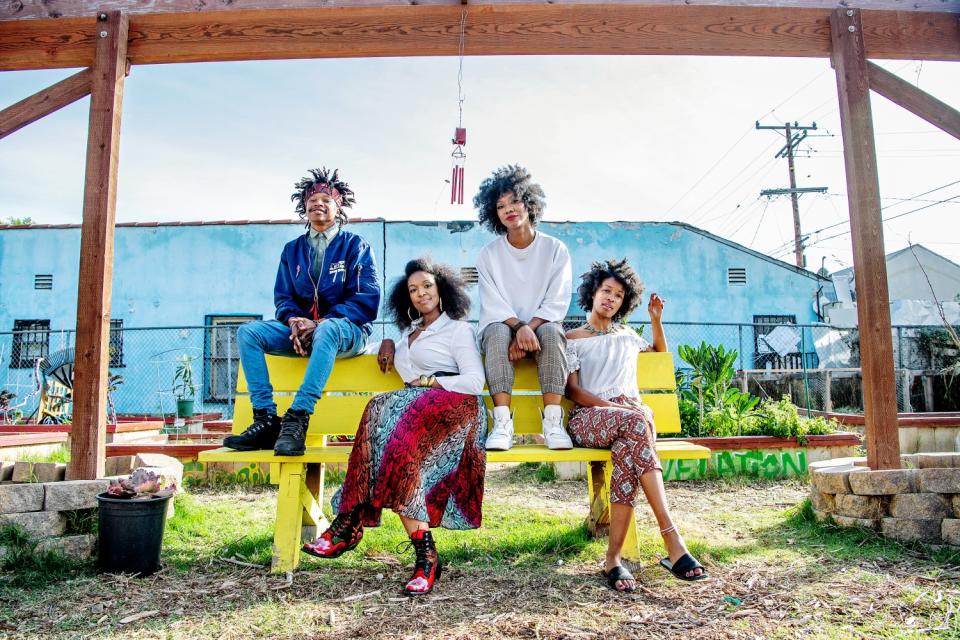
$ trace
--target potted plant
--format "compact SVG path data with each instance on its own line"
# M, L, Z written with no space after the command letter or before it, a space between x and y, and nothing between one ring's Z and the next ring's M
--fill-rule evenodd
M111 480L108 490L97 495L98 505L98 569L103 572L114 573L133 573L146 576L156 572L159 567L161 547L168 502L177 490L176 483L165 483L163 476L144 468L137 468L127 479Z
M178 359L173 380L173 391L176 399L177 407L177 416L183 418L192 416L194 412L194 399L196 391L196 387L193 380L192 362L193 358L187 354L183 354Z

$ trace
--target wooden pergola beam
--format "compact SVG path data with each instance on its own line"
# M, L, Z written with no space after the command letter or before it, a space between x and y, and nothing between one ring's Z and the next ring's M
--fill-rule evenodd
M703 55L786 57L829 57L831 48L828 9L729 6L590 4L504 4L467 7L465 54L470 55L555 55L590 54ZM346 7L145 14L131 17L128 56L133 64L311 58L457 55L461 4L428 6ZM93 17L0 21L0 70L15 70L90 66L98 32ZM955 13L875 10L863 13L865 53L875 59L960 60L960 24Z
M956 138L960 139L960 113L945 103L875 64L868 61L867 65L870 89L874 91Z
M207 0L203 2L191 0L28 0L8 3L0 8L0 20L81 17L92 15L101 10L121 10L129 16L151 13L213 13L229 10L316 8L319 0ZM844 7L868 10L882 10L960 13L960 0L843 0ZM725 6L783 8L800 4L804 7L831 10L837 8L838 0L805 0L792 2L783 0L696 0L696 4L702 6ZM324 0L323 6L345 8L425 5L434 6L452 6L467 4L466 0ZM688 8L691 0L621 0L621 5L656 5ZM526 4L597 4L596 0L527 0ZM471 6L518 4L518 0L469 0Z
M127 64L128 18L117 10L98 16L96 51L91 69L92 81L79 269L73 398L73 423L71 443L71 460L67 475L73 479L93 479L104 475L106 423L106 400L109 354L109 332L114 250L115 211L122 100Z
M91 88L91 71L83 70L0 111L0 139L90 94Z
M868 464L873 469L900 469L897 400L886 266L876 153L870 99L870 92L860 11L838 9L830 16L833 47L832 63L836 73L846 174L853 254L863 385L864 413Z

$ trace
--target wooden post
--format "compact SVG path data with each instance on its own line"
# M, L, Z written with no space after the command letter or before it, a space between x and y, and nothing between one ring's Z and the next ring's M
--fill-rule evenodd
M922 377L924 400L924 410L927 412L934 412L935 410L933 379L932 375L928 374L924 374Z
M856 286L862 369L865 424L868 463L871 469L900 469L896 389L889 303L874 135L860 10L852 9L837 9L831 15L832 63L836 73L844 150Z
M90 94L91 80L91 73L89 69L85 69L7 108L0 112L0 139L45 116Z
M74 405L71 458L68 474L71 479L92 479L103 475L105 454L106 392L109 357L109 325L112 285L115 211L120 125L128 33L128 20L120 11L112 11L98 14L95 57L91 68L92 81L79 272L73 397Z
M869 83L871 89L914 114L955 137L960 139L960 112L923 91L873 63L868 62Z

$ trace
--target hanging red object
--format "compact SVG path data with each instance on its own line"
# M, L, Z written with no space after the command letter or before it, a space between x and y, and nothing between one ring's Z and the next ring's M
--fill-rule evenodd
M457 127L452 142L455 146L452 156L453 162L451 182L451 204L464 204L464 173L465 153L462 148L466 143L466 129L462 127Z

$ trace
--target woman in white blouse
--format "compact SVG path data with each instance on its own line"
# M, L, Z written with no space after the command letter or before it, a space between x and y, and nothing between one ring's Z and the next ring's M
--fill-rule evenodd
M653 346L620 321L631 314L641 300L644 285L625 259L594 263L590 271L584 274L578 291L579 305L590 314L586 324L567 333L569 375L565 394L577 405L570 413L568 431L577 447L610 448L613 467L611 482L611 524L603 574L611 587L619 591L634 591L636 580L621 563L621 553L627 530L633 521L635 505L641 488L658 522L668 555L659 563L678 578L685 580L703 580L708 574L688 551L682 537L672 521L666 502L661 468L655 448L656 433L652 410L641 402L636 377L637 356L640 351L667 351L667 344L661 320L664 302L656 293L651 294L648 306L653 336Z
M408 596L430 593L442 570L430 528L440 526L454 530L480 527L484 483L486 422L482 402L478 396L484 386L484 371L472 326L463 320L471 307L461 279L450 267L422 258L407 263L404 276L394 285L386 305L401 333L398 346L385 339L378 357L382 372L394 367L406 385L404 389L374 396L366 407L357 432L344 482L331 501L337 516L329 528L314 541L303 546L304 553L330 559L358 546L365 526L379 526L382 509L395 510L409 534L416 553L414 572L404 589Z

